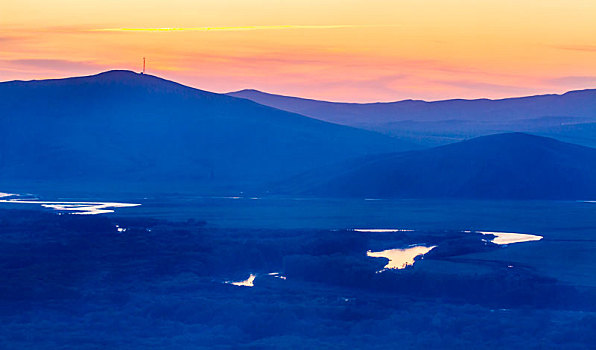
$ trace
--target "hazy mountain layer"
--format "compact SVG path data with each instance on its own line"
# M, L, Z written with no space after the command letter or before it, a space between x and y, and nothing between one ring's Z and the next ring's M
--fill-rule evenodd
M570 116L596 119L596 89L571 91L561 95L542 95L495 100L485 99L468 100L458 99L429 102L418 100L407 100L384 103L341 103L321 101L265 93L255 90L245 90L229 93L228 95L252 100L258 103L332 122L354 124L369 124L410 120L413 121L474 120L497 121L501 122L550 116Z
M291 192L305 193L323 196L378 198L396 197L401 198L431 198L450 197L473 198L548 199L596 199L596 149L557 141L553 139L518 133L510 133L487 136L426 150L371 156L314 171L293 180L288 186Z
M327 102L270 94L254 90L246 90L230 93L229 95L248 99L269 106L305 115L322 120L362 128L395 136L426 146L439 145L478 136L507 132L529 132L589 146L596 146L596 90L571 91L561 95L543 95L495 100L484 99L466 100L459 99L432 102L409 100L386 103L372 103L364 104Z

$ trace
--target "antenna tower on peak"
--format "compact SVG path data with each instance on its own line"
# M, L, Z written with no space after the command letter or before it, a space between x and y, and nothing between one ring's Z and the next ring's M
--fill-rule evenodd
M142 73L140 74L145 74L146 63L145 65L146 58L144 57L143 57L143 66Z

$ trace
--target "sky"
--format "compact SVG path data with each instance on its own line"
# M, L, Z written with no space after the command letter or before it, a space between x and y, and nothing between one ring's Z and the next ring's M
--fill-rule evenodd
M180 0L0 0L0 81L55 78L93 74L112 69L142 70L142 57L147 57L147 72L205 90L224 92L250 88L281 94L336 101L369 102L409 99L496 98L547 93L560 93L570 90L596 87L596 0L294 0L222 0L214 1Z

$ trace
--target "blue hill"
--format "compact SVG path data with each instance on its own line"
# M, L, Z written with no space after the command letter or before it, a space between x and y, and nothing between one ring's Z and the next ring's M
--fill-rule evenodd
M344 159L357 155L408 149L411 145L379 134L325 122L264 106L250 101L195 89L156 77L125 71L109 71L98 75L65 79L32 81L16 81L0 83L0 127L3 133L0 143L0 180L4 187L51 186L89 190L98 189L120 191L137 189L166 191L179 189L200 191L249 190L258 184L280 179L327 163L331 160Z
M334 197L396 198L440 198L445 197L507 199L596 199L596 149L562 142L548 138L520 133L508 133L486 136L425 150L364 157L306 174L289 182L287 186L295 192Z

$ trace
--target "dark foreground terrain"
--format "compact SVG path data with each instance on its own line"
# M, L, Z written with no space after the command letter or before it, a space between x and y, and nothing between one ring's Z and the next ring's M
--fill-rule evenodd
M547 236L542 241L500 246L481 240L488 236L454 230L428 230L386 233L365 233L348 230L217 228L198 220L172 222L144 217L58 215L52 212L21 210L0 210L0 349L106 349L289 348L405 348L586 349L596 344L596 290L588 284L574 283L541 273L536 264L513 262L519 250L544 252L544 260L556 242ZM365 251L405 247L411 244L438 245L413 267L379 273L387 260L367 257ZM246 280L251 273L256 275L253 287L237 286L225 282Z

